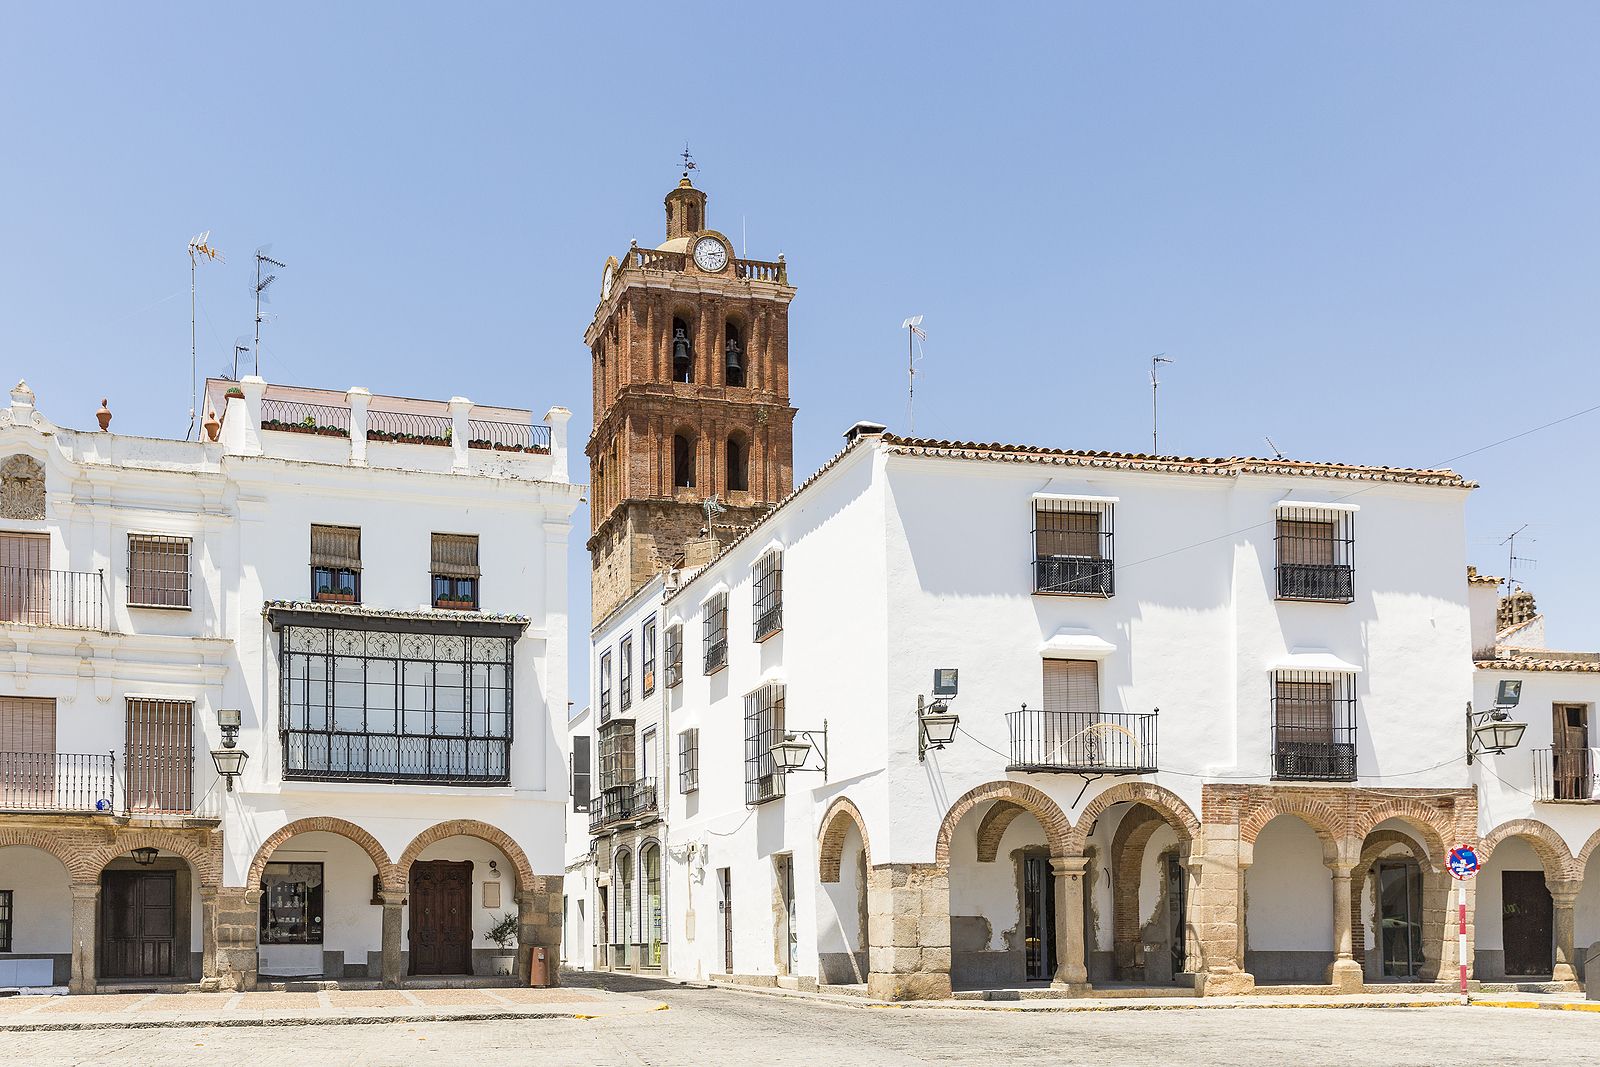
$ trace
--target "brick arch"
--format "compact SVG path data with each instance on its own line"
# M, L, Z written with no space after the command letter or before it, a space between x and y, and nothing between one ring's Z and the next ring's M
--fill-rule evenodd
M374 864L382 885L391 890L404 889L404 881L397 878L395 868L381 844L366 830L343 819L332 817L312 817L291 822L269 836L257 850L248 870L245 883L246 888L257 887L272 854L289 839L301 833L316 832L329 832L350 840L363 850Z
M1139 904L1143 859L1150 840L1158 829L1168 823L1164 815L1141 802L1130 809L1119 822L1110 847L1113 953L1119 977L1128 977L1143 964L1138 957L1139 936L1142 926Z
M1409 832L1390 828L1369 831L1363 839L1357 863L1351 874L1352 895L1351 904L1352 950L1354 958L1365 966L1367 961L1365 941L1366 925L1362 909L1364 903L1366 880L1385 849L1397 844L1405 846L1422 871L1425 880L1429 877L1440 878L1442 859L1430 865L1429 854L1421 842ZM1428 970L1431 963L1437 977L1437 945L1431 928L1439 921L1425 908L1423 947L1423 971Z
M818 856L819 882L836 884L840 880L844 843L850 826L854 825L861 839L867 865L871 866L869 839L864 818L857 806L847 797L842 796L835 799L824 813L818 840Z
M1600 849L1600 830L1597 830L1580 849L1575 861L1575 868L1578 876L1582 877L1592 856Z
M1478 848L1481 861L1486 863L1496 847L1506 839L1521 838L1528 842L1540 860L1547 878L1553 882L1581 876L1581 868L1574 872L1575 863L1565 842L1558 832L1539 820L1521 819L1500 824L1483 838Z
M420 853L438 841L457 836L473 837L493 845L503 853L514 869L518 891L531 891L534 887L534 877L530 863L520 846L505 832L489 824L469 819L458 819L439 823L419 833L406 848L394 865L396 878L400 885L408 885L410 867Z
M180 856L188 863L202 887L220 887L222 877L220 849L203 850L190 838L170 831L155 829L144 829L120 835L111 843L101 848L86 861L90 880L97 880L107 865L114 860L142 847L154 847Z
M1373 835L1378 824L1391 819L1402 823L1417 835L1418 840L1411 842L1414 848L1420 846L1424 851L1415 857L1432 867L1439 868L1444 862L1448 851L1446 843L1454 833L1454 825L1443 821L1439 810L1413 799L1392 799L1367 809L1357 817L1353 829L1353 836L1363 842Z
M81 850L73 850L60 835L37 829L0 827L0 848L11 847L31 847L50 854L65 868L72 882L93 882L99 868L91 870L88 865L91 861L91 855Z
M1175 828L1182 843L1189 844L1201 837L1201 825L1186 802L1168 789L1146 782L1130 782L1115 786L1099 794L1085 807L1069 837L1070 855L1082 855L1084 844L1098 819L1111 807L1120 803L1140 803L1153 810Z
M977 833L977 862L994 862L997 856L1000 842L1008 828L1015 819L1027 810L1020 805L1009 801L998 801L982 816Z
M1067 816L1051 798L1033 786L1014 781L996 781L975 787L957 800L946 813L937 834L934 863L939 867L948 869L951 843L955 829L963 817L978 804L994 800L1011 801L1028 810L1043 826L1052 856L1061 857L1080 854L1070 850L1071 824Z
M1301 796L1291 790L1279 790L1269 799L1261 801L1248 810L1240 820L1240 844L1253 845L1259 834L1272 820L1282 815L1293 815L1305 822L1315 831L1326 847L1337 849L1342 836L1340 816L1332 807L1309 796Z

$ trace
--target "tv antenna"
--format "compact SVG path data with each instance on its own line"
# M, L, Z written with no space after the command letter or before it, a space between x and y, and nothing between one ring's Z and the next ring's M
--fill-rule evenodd
M1265 436L1264 439L1273 453L1276 459L1281 461L1285 459L1285 455L1278 447L1270 436Z
M698 169L697 165L692 159L687 140L681 156L683 170L682 177L687 180L690 176L690 172Z
M1157 392L1160 383L1157 370L1159 364L1173 364L1175 360L1165 357L1164 353L1158 353L1151 357L1150 381L1152 393L1152 455L1159 455Z
M914 402L915 368L914 341L926 340L927 334L920 326L925 316L919 314L905 319L902 324L902 328L907 330L908 350L908 433L914 433Z
M241 335L236 338L233 348L233 364L231 377L233 381L239 381L239 358L242 353L248 353L252 351L251 345L247 343L248 337Z
M210 235L209 230L193 236L188 244L188 253L191 263L191 392L190 423L185 435L185 441L195 430L198 392L197 377L197 330L196 325L197 303L197 291L196 278L198 261L203 258L211 262L222 259L220 251L209 243Z
M277 278L277 274L270 271L286 269L286 265L272 257L270 244L259 247L255 254L255 279L252 287L255 301L254 374L259 375L260 330L263 320L261 305L264 300L271 301L265 292Z
M1508 596L1513 591L1515 584L1513 580L1514 571L1518 564L1523 564L1530 568L1536 567L1537 559L1518 556L1516 552L1516 542L1519 536L1529 529L1531 524L1525 523L1499 543L1507 547L1508 555L1508 561L1506 583L1506 592ZM1531 542L1535 542L1534 538L1527 538Z
M714 494L701 503L705 518L705 529L707 537L714 537L714 517L726 512L727 508L720 500L718 496Z

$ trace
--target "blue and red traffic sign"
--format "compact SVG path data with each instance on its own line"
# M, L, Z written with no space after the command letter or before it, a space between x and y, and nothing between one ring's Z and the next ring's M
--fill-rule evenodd
M1452 849L1447 860L1448 869L1453 877L1463 880L1471 878L1478 872L1480 865L1479 857L1473 848L1463 845Z

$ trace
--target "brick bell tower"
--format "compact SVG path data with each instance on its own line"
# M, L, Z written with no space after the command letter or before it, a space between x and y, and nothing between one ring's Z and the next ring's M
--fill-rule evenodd
M602 275L599 304L584 337L592 357L594 426L586 448L590 464L593 617L597 622L654 575L684 557L686 544L705 536L705 501L714 495L724 507L708 533L725 541L739 528L750 525L793 488L792 425L795 411L789 404L787 308L794 295L781 254L776 262L735 258L728 238L706 226L706 194L693 186L687 171L665 198L666 240L651 250L633 242L623 259L608 258Z

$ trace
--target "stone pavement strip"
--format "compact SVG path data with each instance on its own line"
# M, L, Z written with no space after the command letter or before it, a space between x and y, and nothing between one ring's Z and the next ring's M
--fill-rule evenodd
M62 995L0 997L0 1032L56 1031L196 1025L217 1026L260 1026L353 1024L547 1018L580 1019L618 1016L665 1010L665 1004L647 997L592 988L578 989L483 988L478 989L357 990L351 991Z

